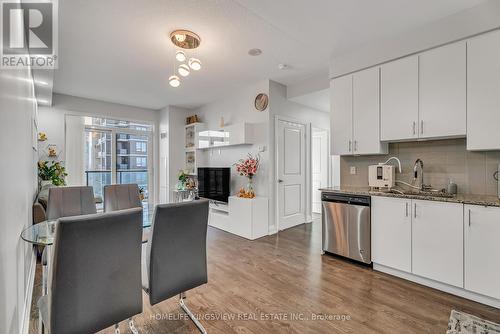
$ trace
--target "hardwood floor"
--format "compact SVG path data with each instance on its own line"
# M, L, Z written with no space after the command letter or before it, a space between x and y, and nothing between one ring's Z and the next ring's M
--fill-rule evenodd
M209 283L187 293L187 304L200 319L209 333L441 333L445 333L449 316L452 309L466 312L494 322L500 322L500 310L457 297L381 273L375 272L370 268L327 255L321 256L321 226L318 220L312 224L302 225L277 234L254 241L249 241L212 228L208 231L208 261ZM152 307L144 294L144 312L134 318L136 325L141 333L197 333L197 329L184 315L175 297ZM121 333L129 333L126 322L120 324ZM312 317L321 315L339 318L313 320ZM115 333L111 328L99 333Z

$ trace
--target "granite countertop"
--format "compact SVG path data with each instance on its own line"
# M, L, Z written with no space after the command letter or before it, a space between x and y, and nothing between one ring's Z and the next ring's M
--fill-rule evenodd
M475 205L500 207L500 200L497 196L485 195L463 194L454 195L453 197L443 197L424 194L401 194L393 192L372 191L369 187L333 187L329 188L321 188L320 192L326 192L342 194L362 195L369 196L377 196L402 198L437 201Z

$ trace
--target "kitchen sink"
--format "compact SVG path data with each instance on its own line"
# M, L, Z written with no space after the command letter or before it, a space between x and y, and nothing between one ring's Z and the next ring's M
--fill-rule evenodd
M402 191L403 190L392 189L391 192L396 194L407 195L415 196L430 197L451 198L455 197L454 196L453 194L450 194L443 191L437 190L421 191L417 191L409 190L411 191L406 190Z

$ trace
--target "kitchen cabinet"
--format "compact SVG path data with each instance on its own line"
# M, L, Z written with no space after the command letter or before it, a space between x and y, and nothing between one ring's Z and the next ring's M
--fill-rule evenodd
M466 46L465 42L460 42L430 50L419 55L419 138L430 138L461 137L466 135Z
M412 200L412 273L420 276L463 288L463 204L418 200Z
M500 31L496 31L473 38L467 42L467 150L496 150L500 149L500 131L498 131L498 124L500 124Z
M354 74L353 75L353 153L357 155L377 154L388 153L387 144L382 144L380 140L380 109L379 96L380 92L379 85L379 68L371 68Z
M385 64L381 66L381 141L397 141L418 138L418 109L419 105L418 84L419 69L418 56L411 56Z
M373 68L332 80L331 85L331 139L332 155L353 155L388 154L388 145L380 142L380 117L379 88L379 68Z
M411 272L411 200L407 199L379 197L372 196L371 217L372 247L372 261L376 263L406 272Z
M331 155L347 155L352 154L352 97L352 75L349 75L332 80L330 87L331 107L331 116L330 120L331 124Z
M469 205L465 205L464 210L464 236L465 240L464 244L465 248L465 289L477 293L495 298L500 299L500 267L499 263L500 249L500 243L498 239L500 235L500 208L496 207L488 207Z

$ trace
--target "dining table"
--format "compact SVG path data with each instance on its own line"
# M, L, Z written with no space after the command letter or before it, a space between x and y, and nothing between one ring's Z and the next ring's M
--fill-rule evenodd
M21 238L25 241L34 245L45 246L51 246L54 242L55 234L58 221L57 219L55 220L47 220L30 226L24 229L21 234ZM143 207L143 220L142 218L143 235L142 242L146 243L148 239L154 213L154 206Z

